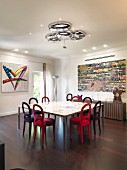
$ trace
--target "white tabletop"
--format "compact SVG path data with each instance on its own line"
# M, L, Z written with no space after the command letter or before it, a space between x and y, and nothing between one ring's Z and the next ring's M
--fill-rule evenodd
M51 113L51 114L60 116L65 117L73 114L76 113L80 112L83 105L85 105L85 103L79 102L63 101L57 101L57 102L41 103L38 104L44 109L42 110L46 113ZM95 105L96 104L91 104L91 108L93 108ZM32 109L33 105L33 104L31 104L30 106ZM84 109L86 110L89 108L87 107Z

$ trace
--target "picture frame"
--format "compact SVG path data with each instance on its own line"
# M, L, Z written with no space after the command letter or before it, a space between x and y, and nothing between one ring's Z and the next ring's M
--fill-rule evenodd
M28 65L21 64L17 64L13 63L2 62L2 92L6 93L11 92L27 92L28 90L29 74L28 69Z

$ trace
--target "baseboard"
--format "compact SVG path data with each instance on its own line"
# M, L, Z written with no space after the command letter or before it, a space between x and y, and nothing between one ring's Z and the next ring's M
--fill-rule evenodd
M12 112L8 112L0 113L0 117L5 116L16 114L17 114L17 111L10 111Z

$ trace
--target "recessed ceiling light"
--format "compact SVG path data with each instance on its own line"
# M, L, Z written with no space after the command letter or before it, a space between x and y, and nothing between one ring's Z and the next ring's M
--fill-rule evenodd
M87 50L85 49L81 50L84 52L87 52Z
M96 50L96 47L92 47L93 50Z
M106 48L109 46L106 44L104 44L103 47Z
M19 50L20 49L15 49L12 51L18 52Z
M83 28L83 25L81 25L81 28Z
M31 31L29 34L30 35L32 35Z
M88 37L91 37L90 33L89 35L88 33Z
M42 23L40 26L43 27Z
M29 51L25 51L26 55L28 52Z
M61 18L59 18L59 21L61 21Z

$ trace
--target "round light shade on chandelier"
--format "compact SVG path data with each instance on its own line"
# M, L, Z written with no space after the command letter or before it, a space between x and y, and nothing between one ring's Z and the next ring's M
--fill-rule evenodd
M52 31L59 32L66 31L70 30L72 26L71 23L63 21L57 21L59 22L54 22L48 25L49 30Z
M49 24L48 27L51 32L45 36L48 41L53 42L58 42L64 40L64 41L67 40L80 40L84 38L87 34L87 33L81 30L77 30L73 31L71 30L72 24L68 22L64 21L57 21L59 22L54 22Z
M73 32L71 39L74 40L78 40L82 39L87 35L86 32L85 32L81 30L77 30Z

